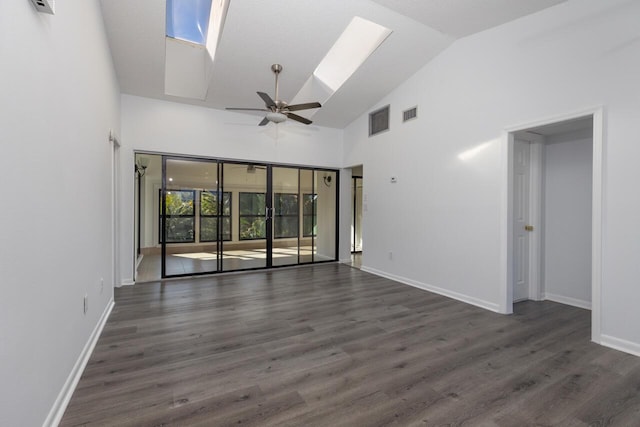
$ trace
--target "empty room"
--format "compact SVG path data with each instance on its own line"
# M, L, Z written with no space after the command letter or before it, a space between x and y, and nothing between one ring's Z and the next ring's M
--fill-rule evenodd
M424 0L15 0L0 2L0 173L4 181L0 254L0 426L378 426L640 426L640 230L640 170L634 162L640 155L640 0Z

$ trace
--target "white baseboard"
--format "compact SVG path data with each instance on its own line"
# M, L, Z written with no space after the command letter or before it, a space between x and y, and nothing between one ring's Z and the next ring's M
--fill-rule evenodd
M94 349L99 337L114 306L114 300L111 298L104 311L82 351L73 368L63 386L43 425L45 427L53 427L58 426L75 389L87 363Z
M499 305L491 302L479 299L452 291L427 284L400 276L398 276L368 267L362 266L360 270L383 277L424 290L441 295L488 310L499 313Z
M135 285L135 281L131 278L132 279L126 279L121 282L117 287L128 286L130 286Z
M591 310L592 305L590 301L581 300L556 294L546 293L544 295L544 299L547 300L573 306L580 308Z
M640 356L640 344L632 342L618 338L606 335L601 335L599 344L618 350L637 356Z

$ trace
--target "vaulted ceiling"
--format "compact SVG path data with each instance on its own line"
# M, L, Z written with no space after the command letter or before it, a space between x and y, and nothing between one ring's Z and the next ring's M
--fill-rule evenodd
M280 77L280 98L286 101L292 100L354 16L358 16L389 28L393 32L343 86L328 99L312 118L315 125L343 128L459 38L484 30L555 5L567 0L254 0L230 0L226 21L211 72L211 77L206 98L202 101L165 95L165 0L101 0L108 37L122 93L186 103L219 109L226 107L264 107L255 91L267 92L273 96L274 80L270 67L275 62L285 67ZM247 124L259 123L261 114L246 115Z

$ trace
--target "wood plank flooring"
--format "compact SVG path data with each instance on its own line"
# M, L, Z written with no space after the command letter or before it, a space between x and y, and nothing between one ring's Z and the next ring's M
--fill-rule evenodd
M504 316L337 264L327 264L300 268L138 285L116 290L116 305L60 424L64 426L384 426L640 426L640 358L590 343L590 312L550 302L517 303L514 315Z

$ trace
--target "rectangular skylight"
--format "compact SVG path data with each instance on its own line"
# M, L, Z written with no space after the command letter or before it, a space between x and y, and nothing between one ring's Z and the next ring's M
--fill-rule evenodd
M211 77L216 50L221 36L230 0L167 0L165 51L165 94L175 96L202 100L206 98Z
M166 36L173 38L188 41L197 44L202 45L206 44L211 11L212 0L167 0L166 19Z
M322 60L314 72L314 76L333 91L337 91L344 83L366 60L393 31L383 26L356 16L352 20Z
M351 21L322 60L313 73L293 99L291 100L291 104L308 102L312 100L317 101L323 104L343 85L384 41L393 31L383 26L356 16ZM305 112L304 116L308 118L314 115L318 109Z

